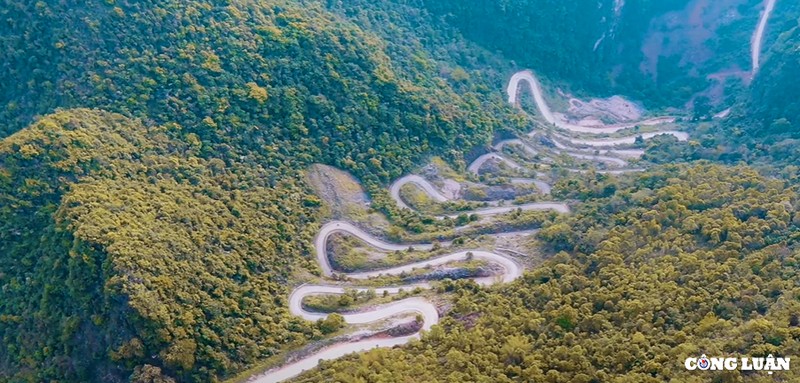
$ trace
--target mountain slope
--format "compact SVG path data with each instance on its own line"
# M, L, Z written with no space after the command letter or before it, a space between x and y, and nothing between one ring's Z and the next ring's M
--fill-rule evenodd
M206 144L203 151L260 151L273 164L313 158L365 175L371 163L380 164L382 155L366 153L373 147L396 153L401 162L389 161L386 169L376 166L377 172L387 180L425 152L446 147L471 147L488 139L488 132L502 124L496 117L480 109L478 102L487 102L486 96L454 92L420 51L415 64L398 72L379 38L324 10L318 3L240 1L220 3L210 1L117 3L56 2L20 3L4 9L3 19L9 24L0 40L8 66L0 70L0 80L10 84L0 100L6 135L26 125L34 115L49 113L56 107L97 107L161 124L177 123L185 133L196 133Z
M13 380L124 381L135 366L155 365L182 380L208 380L216 374L237 369L279 349L284 343L301 342L315 332L297 320L290 318L281 300L288 274L309 239L303 230L311 211L303 205L305 191L286 180L273 186L267 183L265 170L255 165L197 158L197 147L168 139L161 128L147 129L137 122L103 112L80 109L55 113L0 143L2 213L0 236L0 262L4 321L0 321L0 333L3 339L0 377Z
M287 315L284 299L291 272L313 269L306 255L319 204L303 183L302 170L312 162L323 162L352 171L372 187L403 174L424 156L437 152L457 164L465 152L488 141L495 130L525 124L481 76L447 76L439 71L449 57L433 59L432 49L413 35L402 44L383 41L380 28L360 26L316 2L254 1L79 2L73 1L8 2L0 11L1 80L8 85L0 93L0 183L0 339L0 381L212 381L225 378L261 360L322 336L316 327ZM454 35L437 41L463 41Z
M533 69L547 78L567 83L578 92L586 91L593 95L622 94L644 103L650 107L671 107L682 108L699 97L710 98L714 103L730 103L750 70L750 40L762 5L760 0L726 0L722 1L690 0L651 1L585 0L562 2L543 0L491 1L462 2L447 0L424 0L424 6L459 29L465 36L491 51L498 51L521 67ZM776 13L785 12L780 6Z
M797 138L800 134L797 129L800 124L798 117L800 113L800 91L795 83L796 75L800 70L800 29L796 27L782 34L775 46L770 52L769 57L744 99L739 111L741 120L748 124L747 135L758 138L766 138L771 136Z
M385 209L391 203L381 185L409 171L432 153L463 169L465 153L486 145L498 130L519 131L531 122L504 102L502 85L516 65L534 68L555 81L581 89L628 93L661 106L678 104L707 87L705 76L746 48L739 37L750 32L757 1L719 1L745 15L728 24L733 40L708 40L724 54L699 66L681 64L682 52L658 55L657 80L640 70L642 43L669 18L703 0L629 2L593 2L514 1L461 3L444 0L352 1L280 0L6 1L0 8L0 233L0 381L202 382L223 380L261 361L322 338L320 326L289 316L285 298L296 273L315 272L308 247L318 222L318 201L303 182L303 168L319 161L354 173L374 195L372 208ZM727 340L713 346L729 352L796 352L796 321L790 315L795 254L775 244L793 243L797 222L794 191L745 168L674 167L641 175L610 198L589 201L585 213L547 228L541 237L554 248L576 252L574 261L563 254L522 282L496 293L457 282L455 310L444 327L407 351L387 350L328 364L370 380L399 376L414 380L466 380L465 370L490 382L548 376L554 381L608 380L610 375L645 379L667 367L635 364L660 346L641 342L642 337L707 340L702 333L686 336L679 327L719 317L742 334L743 343ZM692 283L710 285L724 295L753 279L753 293L741 299L729 296L717 306L681 301L686 317L644 298L634 300L619 291L608 292L609 306L584 294L603 289L606 275L644 267L617 286L640 284L653 295L685 281L673 272L654 282L651 271L674 263L686 268ZM766 134L787 134L782 118L791 121L794 50L790 48L769 57L749 99ZM692 269L703 256L736 264L733 285L714 285L717 274ZM572 198L600 193L572 193L568 187L614 192L618 185L601 176L557 187L557 197ZM566 355L569 347L588 356L572 361L577 369L551 374L561 365L547 365L547 355ZM693 194L707 181L724 196L709 203ZM332 370L320 370L302 379L346 379ZM677 239L696 252L689 256L665 248ZM764 327L767 338L746 338L747 330ZM467 338L475 312L481 318L473 338ZM702 147L719 151L715 141L700 137ZM558 308L538 296L564 297ZM475 355L456 349L476 342ZM644 249L673 258L647 258ZM390 217L399 225L412 212ZM607 361L603 353L621 356Z

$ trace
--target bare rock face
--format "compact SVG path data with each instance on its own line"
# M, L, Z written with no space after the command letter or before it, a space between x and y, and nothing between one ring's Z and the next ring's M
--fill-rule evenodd
M490 186L473 184L463 188L463 192L461 192L461 196L464 200L473 201L493 201L504 200L509 201L522 196L538 193L538 189L524 184L494 185Z
M585 126L601 125L605 122L612 123L620 123L640 120L645 112L641 106L620 96L614 96L604 99L593 99L587 102L576 98L569 99L570 105L567 117L572 120L578 120Z
M443 178L439 168L433 164L429 164L420 171L421 176L437 185L441 185L440 192L449 199L460 199L461 195L462 185L458 182L452 179L447 178Z
M487 200L491 201L498 200L510 200L514 199L517 195L516 189L511 184L506 186L491 186L485 189L487 196Z
M544 146L549 148L553 148L556 146L554 142L549 138L544 136L539 136L539 140L540 144Z
M434 165L432 164L428 164L420 171L420 175L424 178L430 180L436 180L440 178L440 172L438 168Z
M394 337L404 336L413 334L417 332L422 328L423 324L422 322L412 321L407 323L406 323L395 326L381 333Z
M442 193L447 197L451 199L460 199L461 195L462 185L458 182L454 180L450 179L446 179L442 182L444 183L442 190Z

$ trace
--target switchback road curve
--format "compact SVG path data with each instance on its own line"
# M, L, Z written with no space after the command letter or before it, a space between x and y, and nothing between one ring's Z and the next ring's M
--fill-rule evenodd
M402 315L417 315L422 321L421 329L413 334L399 337L383 337L336 344L270 371L250 381L257 383L274 383L289 379L317 366L321 360L333 359L355 352L359 352L381 347L392 347L420 337L421 331L426 331L439 322L439 314L435 305L426 299L419 297L413 297L374 307L362 312L342 314L347 324L367 324L382 321ZM499 283L510 283L522 275L523 269L516 261L504 255L494 252L477 249L458 251L431 259L391 268L359 273L340 274L350 279L366 279L382 275L386 276L397 275L417 269L470 259L483 260L497 265L502 270L498 275L472 279L477 283L487 286ZM323 226L315 242L316 255L324 274L329 277L333 274L326 248L328 237L335 232L347 233L378 249L386 251L402 250L412 247L423 250L432 248L431 244L392 244L372 236L348 222L334 221ZM314 284L305 284L295 289L291 294L289 300L290 313L312 321L326 318L327 314L311 312L303 308L302 302L305 297L323 294L344 294L347 290L368 291L366 287L345 287L338 285ZM418 288L428 289L432 286L427 283L421 283L371 289L378 295L389 294L396 294Z

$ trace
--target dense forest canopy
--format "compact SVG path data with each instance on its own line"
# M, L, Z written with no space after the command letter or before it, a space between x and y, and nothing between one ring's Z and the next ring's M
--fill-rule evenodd
M304 260L318 202L302 184L298 171L313 162L325 162L350 170L368 182L387 181L411 168L425 154L439 152L457 161L465 150L488 140L494 129L521 125L495 92L476 86L470 78L441 78L436 61L424 50L394 50L374 34L315 3L234 1L115 2L42 1L5 3L2 12L2 103L2 201L2 293L0 379L35 381L57 379L87 381L157 375L187 381L207 381L233 373L280 350L319 337L319 331L287 315L284 300L287 276L298 263L314 269ZM59 111L23 128L41 115L69 107L97 107L138 119L131 120L102 111L79 109Z
M50 112L57 107L99 107L161 124L175 124L182 134L194 133L204 142L203 153L258 152L272 166L279 167L283 162L329 161L363 176L372 173L386 180L397 175L423 153L453 147L470 147L488 138L488 133L504 122L481 105L495 99L469 90L455 92L447 81L439 77L435 63L421 51L402 62L395 62L379 38L311 2L302 6L294 2L264 4L249 1L133 2L19 2L2 9L4 23L2 44L5 66L0 72L0 80L7 84L2 95L4 136L26 126L34 116ZM391 148L396 152L369 153L370 148Z
M0 376L11 381L49 379L54 376L73 381L98 380L103 374L118 374L160 358L168 370L197 371L196 379L209 380L214 375L238 368L287 344L312 335L315 331L290 318L279 297L295 259L299 260L310 235L305 230L312 213L304 190L285 180L269 185L268 170L249 164L197 157L200 142L184 143L169 139L164 128L145 128L141 123L104 112L81 109L56 113L1 142L2 201L0 241L3 290L3 313L0 330L4 340Z
M512 0L503 1L399 0L382 1L252 0L83 1L67 0L15 1L0 1L0 292L0 382L221 382L267 360L327 339L342 323L306 321L290 314L286 299L293 286L321 274L311 249L324 202L308 185L303 170L318 162L352 172L370 194L372 213L381 212L391 223L389 237L420 236L478 219L468 214L449 221L394 206L385 187L436 154L460 173L496 139L524 134L541 124L507 103L504 85L514 70L533 69L549 87L585 96L620 93L653 108L672 108L682 117L697 98L717 108L733 106L732 118L719 123L690 125L692 140L659 137L645 144L644 164L667 163L631 177L564 171L551 196L578 206L573 215L527 215L542 230L536 238L548 260L514 283L498 288L481 288L469 281L447 282L441 287L449 312L423 339L404 348L379 350L328 363L298 381L539 381L566 382L690 380L694 377L674 368L684 357L706 353L798 355L797 228L797 88L797 5L782 5L768 34L763 70L751 81L724 81L721 96L707 76L729 70L749 70L749 40L762 4L755 0L586 1ZM668 21L687 17L696 8L714 25L672 25ZM724 381L761 381L767 377L724 375ZM692 33L715 34L694 42Z

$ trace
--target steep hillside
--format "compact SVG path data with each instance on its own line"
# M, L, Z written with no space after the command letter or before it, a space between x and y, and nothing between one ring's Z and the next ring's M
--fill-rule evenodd
M747 135L756 138L766 138L773 136L780 138L800 138L800 131L796 128L800 127L800 90L796 85L796 76L800 71L800 29L796 26L781 35L769 55L769 59L765 63L760 74L756 78L750 91L746 95L738 113L741 119L748 124Z
M445 231L470 236L452 226L481 218L458 207L483 203L484 208L510 211L519 222L493 222L481 228L545 226L538 239L557 257L508 286L492 291L465 281L442 285L454 303L444 323L405 350L383 350L333 363L300 379L310 381L530 381L579 382L687 377L669 372L669 361L703 351L797 354L796 279L797 197L791 184L762 176L749 168L707 165L671 166L619 178L597 173L588 160L575 169L562 166L598 157L600 149L540 158L522 179L511 169L501 177L460 171L497 137L529 131L540 123L507 104L503 84L519 68L530 68L569 92L598 95L620 93L656 107L682 107L692 100L727 102L749 60L749 42L761 4L759 0L580 1L322 0L65 0L5 1L0 6L0 286L0 382L218 382L325 338L341 326L306 321L290 314L286 297L293 288L320 275L311 246L320 223L320 198L313 195L303 171L317 162L354 174L370 196L353 202L371 214L386 213L385 230L396 240L409 232L432 237ZM796 29L780 35L768 29L771 52L729 123L719 127L698 127L684 143L671 135L646 142L628 137L647 152L638 165L709 158L731 162L759 157L794 159L798 107L793 75L799 70ZM433 154L442 158L467 181L522 181L531 205L582 204L573 217L529 213L504 201L451 203L456 219L435 219L430 213L398 208L386 186ZM779 27L792 28L797 7L785 7L777 14ZM548 131L531 151L556 149Z
M547 77L568 83L578 91L587 90L594 94L609 95L618 93L633 97L652 107L683 107L701 97L715 103L730 102L747 77L750 67L750 42L763 3L757 0L727 0L723 1L691 0L651 1L586 0L566 2L535 0L501 2L491 1L463 2L444 0L424 0L426 7L457 27L467 37L492 51L498 51L522 67L532 68Z
M373 173L386 180L397 175L423 153L455 147L467 148L487 140L492 129L502 125L497 116L485 111L480 105L500 100L466 90L455 92L423 49L401 62L386 55L386 44L375 35L325 10L319 3L230 1L223 4L203 0L129 3L68 1L18 2L0 10L6 27L0 33L0 50L7 65L0 69L0 80L7 84L1 96L3 136L24 127L34 116L51 112L56 107L99 107L161 124L176 123L184 134L195 132L206 145L202 153L258 151L272 166L311 159L332 163L361 175ZM396 155L383 166L383 155L390 152Z
M9 381L125 381L133 368L153 365L184 381L206 381L278 351L283 345L302 342L315 334L314 330L289 317L281 300L288 275L309 241L307 231L313 201L290 178L270 184L267 170L256 164L198 158L199 141L183 143L168 139L164 128L148 128L121 116L97 111L81 109L57 113L0 142L0 277L2 309L0 324L0 380Z
M740 91L728 117L702 127L698 132L702 139L697 146L679 148L669 155L670 148L658 148L659 154L651 153L651 160L667 153L662 159L669 161L704 158L733 163L745 161L770 167L777 166L788 175L797 172L793 167L800 157L798 125L797 117L800 113L799 96L795 75L800 69L800 57L798 41L800 34L796 17L800 12L800 5L783 2L778 5L781 10L770 22L765 50L762 54L760 68L749 87Z
M405 173L424 156L436 152L457 164L472 147L484 145L498 128L513 129L523 123L479 73L472 76L450 60L412 34L390 44L383 39L386 29L355 23L315 2L198 1L155 2L71 1L7 2L0 10L1 81L6 84L0 92L0 202L0 339L0 381L212 381L226 377L263 359L321 336L318 329L287 315L284 299L290 272L312 269L307 250L319 202L303 184L301 170L312 162L324 162L353 172L372 187ZM106 111L67 109L92 106ZM438 41L462 41L457 35Z

